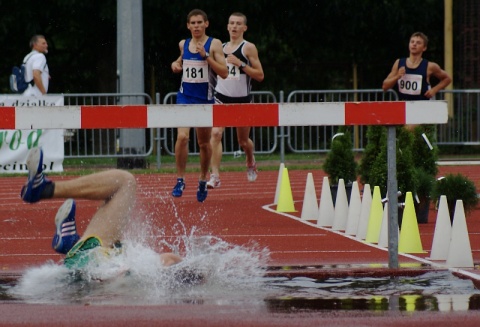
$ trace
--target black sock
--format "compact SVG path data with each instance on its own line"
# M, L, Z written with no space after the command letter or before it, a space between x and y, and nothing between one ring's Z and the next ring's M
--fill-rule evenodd
M52 198L54 193L55 185L53 182L52 183L48 183L42 191L40 197L41 199L45 199Z

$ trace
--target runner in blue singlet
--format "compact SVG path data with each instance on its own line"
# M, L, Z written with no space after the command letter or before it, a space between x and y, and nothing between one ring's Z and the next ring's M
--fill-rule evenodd
M206 36L206 29L209 24L208 17L204 11L195 8L187 16L187 27L191 33L191 38L179 42L180 55L171 65L173 73L182 73L182 80L179 92L177 94L177 104L205 104L214 103L213 94L216 83L216 75L226 79L228 72L226 62L223 54L221 40ZM210 143L211 128L196 128L197 141L200 151L200 174L197 192L197 201L204 202L207 196L207 177L212 151ZM188 155L188 144L191 127L177 128L177 138L175 146L175 154L177 174L177 181L172 191L173 197L181 197L186 186L184 178Z

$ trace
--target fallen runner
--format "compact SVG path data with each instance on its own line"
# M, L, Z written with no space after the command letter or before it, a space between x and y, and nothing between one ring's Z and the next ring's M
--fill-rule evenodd
M65 254L64 265L74 271L80 271L86 267L98 265L102 262L121 253L123 232L129 221L131 212L135 205L136 195L136 182L134 176L126 171L115 169L92 174L65 181L50 181L43 173L43 152L41 148L32 148L27 158L28 178L20 193L21 198L28 203L35 203L45 199L56 198L62 198L66 199L58 211L55 218L56 231L52 241L52 247L57 253ZM103 200L104 202L92 217L83 235L78 235L75 219L76 204L74 198L79 198L91 200ZM177 280L183 283L197 284L203 281L204 277L193 269L186 268L179 270L176 274ZM172 253L160 253L159 258L163 266L168 267L179 263L183 260L179 255ZM123 270L118 275L123 275L128 272L128 268Z

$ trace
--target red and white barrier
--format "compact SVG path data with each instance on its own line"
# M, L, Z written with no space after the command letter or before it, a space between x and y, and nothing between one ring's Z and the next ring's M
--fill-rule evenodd
M124 128L185 127L246 126L317 126L340 125L393 125L416 124L443 124L448 122L447 102L443 101L435 101L356 102L289 103L188 105L125 105L103 106L68 106L46 107L0 107L0 129L42 129L57 128L80 129Z

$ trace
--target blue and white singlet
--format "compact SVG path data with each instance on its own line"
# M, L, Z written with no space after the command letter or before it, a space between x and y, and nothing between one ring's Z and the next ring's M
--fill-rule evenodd
M182 58L183 64L183 70L182 79L179 92L186 96L195 98L206 103L213 103L214 90L217 82L217 75L208 64L207 60L202 57L199 53L193 53L189 51L189 46L191 38L185 40ZM206 52L209 52L213 38L209 37L204 46Z

